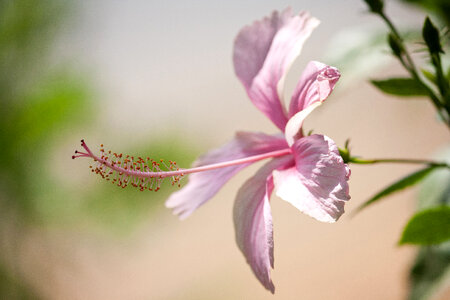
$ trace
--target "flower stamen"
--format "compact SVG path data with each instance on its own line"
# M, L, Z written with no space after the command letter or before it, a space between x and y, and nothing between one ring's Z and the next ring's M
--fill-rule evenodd
M213 170L241 164L246 164L264 159L277 157L291 154L291 149L287 148L233 160L207 165L200 166L188 169L180 169L174 161L170 160L166 163L163 159L157 161L148 157L145 159L140 156L136 158L134 156L126 155L105 150L102 143L100 150L101 156L94 155L85 142L81 139L81 145L86 152L81 152L76 150L72 158L85 157L92 158L96 164L90 167L92 172L98 174L104 179L120 187L124 188L130 185L137 188L141 191L147 190L154 191L158 191L162 183L165 178L170 178L172 185L181 186L180 181L187 174Z
M72 158L86 157L94 159L95 164L90 166L91 172L99 175L104 179L120 187L124 188L130 185L142 191L147 190L154 191L158 191L163 181L166 177L170 178L172 185L180 186L180 181L184 176L181 174L170 174L165 177L165 173L179 170L177 163L170 160L167 164L162 158L158 161L152 159L148 157L145 159L141 157L136 157L128 155L124 156L123 154L105 150L102 143L100 150L101 156L94 155L83 140L81 140L81 145L86 152L76 151Z

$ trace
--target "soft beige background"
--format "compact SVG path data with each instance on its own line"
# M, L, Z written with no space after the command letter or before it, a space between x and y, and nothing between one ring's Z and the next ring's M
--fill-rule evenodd
M402 228L415 209L415 190L404 192L351 218L351 212L378 189L415 168L411 166L378 166L353 166L350 184L352 199L346 207L347 212L336 225L322 224L302 214L276 197L272 198L275 245L275 269L272 274L277 289L274 296L265 291L253 275L235 244L232 220L232 205L237 189L257 169L253 166L232 179L218 195L187 220L180 223L168 210L155 214L129 238L114 238L81 230L33 229L28 232L21 248L21 272L46 299L401 299L406 295L408 269L414 254L414 247L396 247ZM295 10L308 9L323 22L307 44L301 59L294 65L287 82L287 98L307 60L320 59L331 50L326 47L336 34L342 30L383 28L378 20L366 13L362 1L134 1L80 1L78 15L67 28L55 55L76 60L82 69L88 70L100 89L98 100L102 103L96 130L88 133L75 129L60 153L71 153L80 135L112 146L127 143L136 144L160 131L177 128L206 150L220 145L232 137L236 130L275 132L275 128L250 102L232 70L231 55L233 38L241 27L277 9L292 5ZM307 120L306 128L331 136L340 146L350 137L354 153L370 157L427 157L450 140L446 129L438 123L431 105L422 100L401 100L385 97L364 81L368 78L402 73L394 63L337 88L336 93ZM388 2L400 24L420 23L421 14ZM74 171L72 183L85 182L86 165L71 161L70 166ZM55 174L62 172L56 165Z

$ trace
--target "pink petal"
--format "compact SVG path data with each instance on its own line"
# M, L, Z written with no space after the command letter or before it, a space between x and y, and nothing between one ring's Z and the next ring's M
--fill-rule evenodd
M235 73L245 87L250 98L254 104L283 131L287 121L286 113L282 104L283 79L292 63L300 53L303 45L315 27L319 24L318 20L312 17L306 12L302 12L298 15L293 16L291 9L287 9L280 13L275 11L272 15L243 28L235 39L233 58Z
M250 164L245 164L207 171L199 173L194 173L189 176L189 182L180 190L172 194L166 202L166 206L173 209L174 214L178 215L183 219L190 215L193 211L214 196L227 181L239 171ZM283 137L266 135L262 133L238 132L234 139L220 148L211 151L198 159L192 166L200 166L232 160L277 150L285 149L287 145Z
M340 77L340 72L335 68L316 61L311 61L304 70L296 87L292 96L289 109L289 117L291 117L300 111L305 109L312 104L316 102L323 102L331 93Z
M348 180L350 175L350 171L347 165L343 161L336 145L330 138L322 135L312 135L297 140L292 147L296 163L295 167L280 171L274 171L274 179L277 196L290 203L306 214L322 222L335 222L344 212L344 205L346 201L350 199L349 193Z
M261 168L253 177L246 181L237 194L233 212L237 244L251 267L255 275L265 288L274 293L274 286L270 277L270 267L274 267L273 248L273 242L272 219L269 201L273 188L272 170L287 167L294 163L292 156L274 159Z
M290 118L286 126L285 131L286 140L290 146L303 135L301 129L305 118L327 98L331 93L340 76L339 72L336 68L328 66L319 62L313 61L308 64L299 81L292 97L289 109L289 116Z

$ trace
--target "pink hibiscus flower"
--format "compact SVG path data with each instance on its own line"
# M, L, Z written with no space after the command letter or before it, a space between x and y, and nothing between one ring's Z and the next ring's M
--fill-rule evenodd
M303 136L302 125L305 118L329 96L340 76L338 69L313 61L307 65L294 91L288 110L284 108L282 99L284 78L291 64L300 53L303 44L320 21L305 12L295 15L288 9L281 13L277 12L242 29L235 40L233 60L236 74L243 84L251 101L280 129L283 134L269 135L262 133L238 132L235 138L220 148L209 152L198 159L190 169L178 169L174 162L167 164L147 159L130 157L103 151L101 157L94 155L82 140L82 145L86 152L77 152L73 157L91 157L97 162L96 173L118 185L124 187L130 184L141 189L158 190L163 178L171 178L173 183L178 183L183 176L189 174L189 182L180 190L172 194L165 204L181 217L185 218L215 195L225 183L239 171L254 162L271 158L269 162L257 171L238 191L233 212L237 244L260 282L273 293L275 288L270 277L270 268L274 267L272 221L269 199L274 189L278 197L290 203L302 212L322 222L334 222L344 213L344 203L350 199L348 189L349 169L341 157L337 146L331 139L323 135Z
M291 204L304 213L322 222L334 222L343 214L345 202L350 199L347 182L351 172L341 157L335 143L329 138L323 135L304 136L302 132L302 124L305 118L329 96L340 76L337 69L314 61L309 63L301 76L292 96L288 112L283 105L283 81L289 67L300 53L303 45L319 21L305 12L295 15L288 9L281 13L277 12L242 29L235 40L233 60L236 74L243 84L250 99L285 135L272 136L261 133L239 132L231 142L200 157L193 165L204 166L239 159L243 159L241 164L190 175L188 184L179 191L172 194L165 204L183 219L216 194L223 185L239 171L252 163L244 159L266 154L266 158L275 157L263 167L239 189L234 206L234 220L237 243L256 276L267 289L274 293L274 286L270 277L270 267L274 268L272 222L269 199L274 187L278 196Z

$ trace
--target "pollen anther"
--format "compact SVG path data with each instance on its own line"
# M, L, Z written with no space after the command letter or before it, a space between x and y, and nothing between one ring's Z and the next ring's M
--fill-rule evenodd
M103 154L99 157L92 153L83 140L81 140L81 145L87 153L76 150L72 158L83 157L88 157L93 159L96 164L89 166L92 172L99 175L104 179L120 187L124 188L130 185L137 188L141 191L147 190L154 191L158 191L165 178L169 178L172 185L180 186L180 181L184 175L178 172L179 169L174 161L169 160L169 164L166 164L163 159L156 161L148 157L145 159L139 156L135 160L135 156L126 155L122 160L123 154L119 154L103 148L103 144L100 145L100 153ZM108 156L105 155L107 152Z

